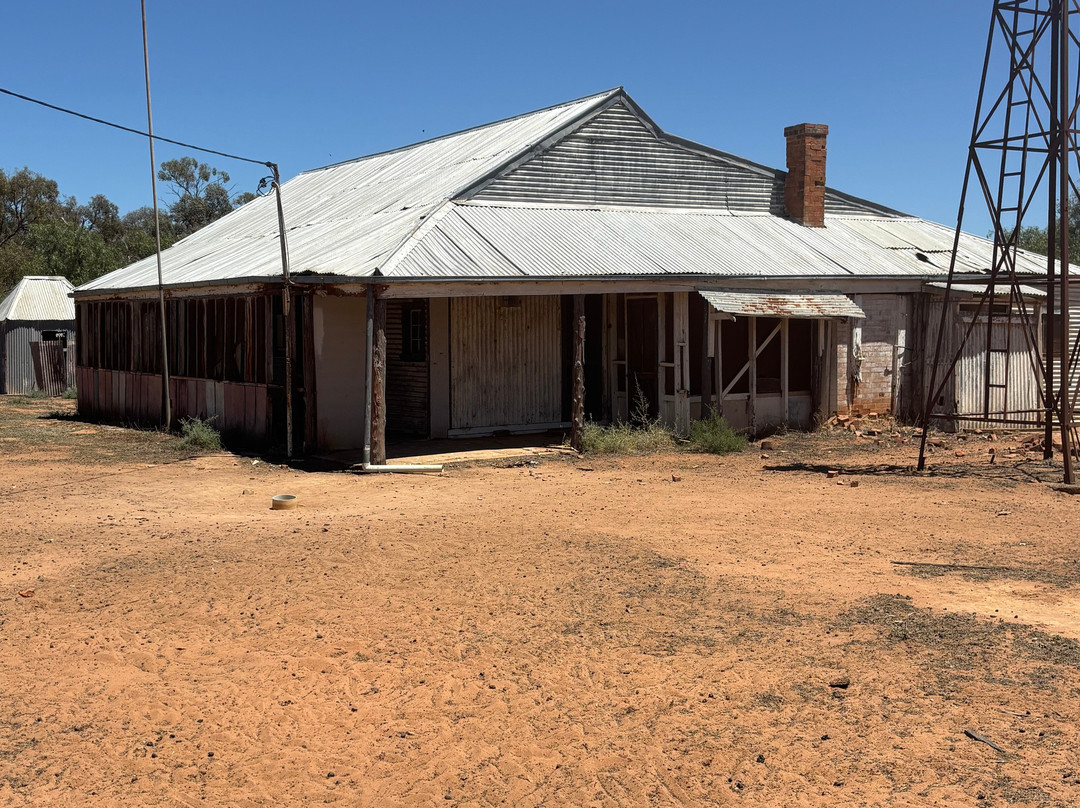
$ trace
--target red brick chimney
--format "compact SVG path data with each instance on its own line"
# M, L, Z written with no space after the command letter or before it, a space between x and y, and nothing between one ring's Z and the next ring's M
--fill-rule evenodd
M785 128L784 133L787 145L787 175L785 189L785 205L788 216L809 227L824 227L826 150L827 125L803 123Z

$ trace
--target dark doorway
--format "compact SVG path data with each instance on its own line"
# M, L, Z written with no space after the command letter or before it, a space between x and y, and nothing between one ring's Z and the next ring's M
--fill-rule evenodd
M626 300L626 324L628 408L632 418L638 408L638 400L643 397L647 403L649 418L658 418L658 316L657 301L655 297L641 298L629 296Z
M604 420L608 415L603 394L604 384L603 343L603 295L585 295L586 330L585 353L585 401L586 419L594 421Z

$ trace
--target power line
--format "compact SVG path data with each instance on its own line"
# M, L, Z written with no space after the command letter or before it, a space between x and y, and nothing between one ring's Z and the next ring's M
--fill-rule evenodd
M227 158L269 167L273 167L275 163L240 156L179 141L142 131L82 113L56 105L0 87L1 93L66 114L106 126L130 133L194 150Z

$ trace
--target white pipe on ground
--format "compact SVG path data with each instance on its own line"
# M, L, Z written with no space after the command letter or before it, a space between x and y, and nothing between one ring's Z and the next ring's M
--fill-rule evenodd
M352 470L364 473L441 473L443 469L443 465L406 465L402 464L396 465L389 464L385 465L375 465L368 463L362 463L352 466Z

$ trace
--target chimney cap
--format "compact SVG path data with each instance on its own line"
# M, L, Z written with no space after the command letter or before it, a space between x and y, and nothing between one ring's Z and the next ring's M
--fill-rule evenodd
M828 125L824 124L801 123L795 125L789 126L784 129L784 137L810 136L827 136L829 131Z

